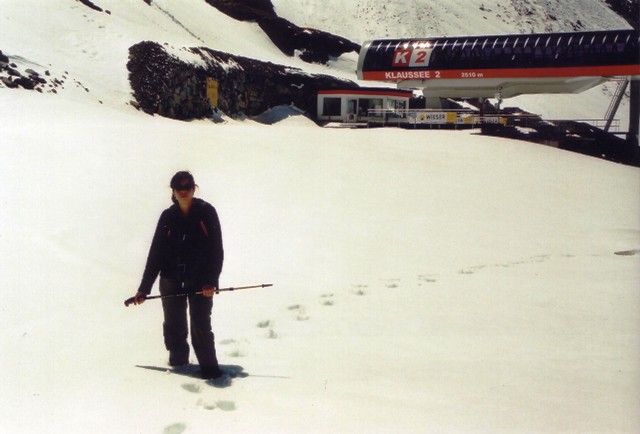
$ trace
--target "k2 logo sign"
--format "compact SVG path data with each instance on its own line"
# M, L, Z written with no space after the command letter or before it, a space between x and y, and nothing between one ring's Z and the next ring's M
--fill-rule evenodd
M425 49L399 49L394 52L392 64L393 67L425 67L429 66L432 49L423 48Z

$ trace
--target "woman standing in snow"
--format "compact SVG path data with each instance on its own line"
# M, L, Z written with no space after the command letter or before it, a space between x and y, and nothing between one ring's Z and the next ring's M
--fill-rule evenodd
M191 341L204 378L215 378L221 375L217 359L211 323L213 296L217 288L224 257L220 224L216 210L212 205L194 196L196 185L190 172L182 171L175 174L171 180L172 197L173 205L162 213L158 222L150 249L142 280L134 299L134 304L141 304L150 293L156 278L160 273L160 294L167 295L188 293L188 296L162 298L164 317L163 329L165 346L169 352L169 365L180 366L189 363L188 327L187 310L190 317Z

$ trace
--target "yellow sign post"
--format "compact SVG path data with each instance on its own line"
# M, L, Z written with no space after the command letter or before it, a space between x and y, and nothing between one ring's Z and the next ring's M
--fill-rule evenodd
M210 102L213 107L217 107L218 105L218 84L217 80L208 77L207 80L207 97L209 98Z

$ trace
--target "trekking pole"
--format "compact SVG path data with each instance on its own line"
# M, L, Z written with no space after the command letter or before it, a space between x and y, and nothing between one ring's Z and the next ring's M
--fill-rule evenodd
M273 286L273 284L262 284L258 285L254 285L237 287L229 287L216 289L214 292L216 293L240 290L258 288L264 288ZM194 294L201 294L204 292L200 291L193 293L189 293L171 294L151 296L146 297L145 300L160 299L170 298L177 297L182 297ZM134 302L135 297L130 297L124 301L124 305L128 307L128 306Z

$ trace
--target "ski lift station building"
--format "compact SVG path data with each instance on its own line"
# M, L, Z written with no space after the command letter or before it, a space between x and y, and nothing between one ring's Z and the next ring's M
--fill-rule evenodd
M319 90L317 97L317 106L318 120L329 122L363 122L368 120L369 110L409 110L409 103L414 91L408 90L381 88L355 88L353 89L337 89Z

